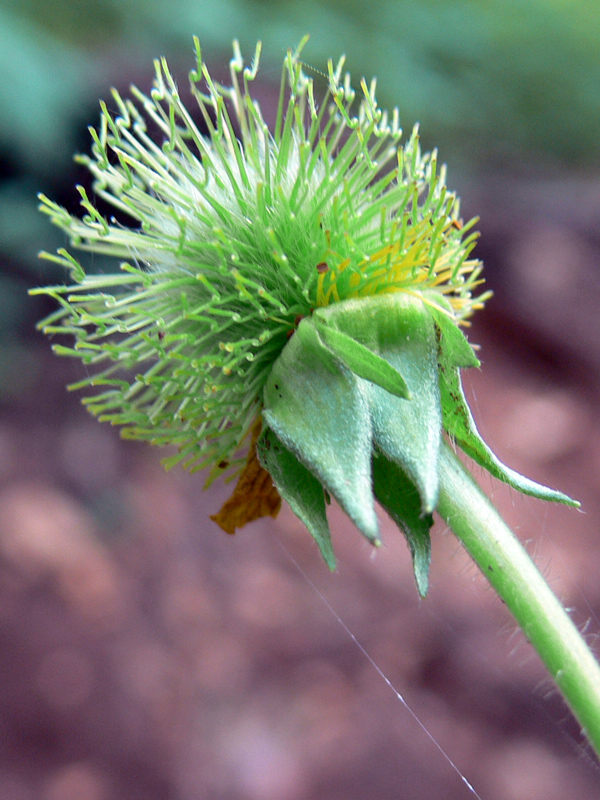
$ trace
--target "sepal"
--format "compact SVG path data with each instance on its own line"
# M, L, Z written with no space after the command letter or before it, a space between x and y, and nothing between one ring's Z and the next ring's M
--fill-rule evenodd
M292 511L305 525L315 540L326 563L330 570L335 570L336 561L333 551L326 511L325 493L321 484L314 476L283 444L269 428L264 428L256 446L257 454L262 467L269 472L274 484L282 498L290 505Z
M438 340L429 301L406 292L392 292L366 298L349 300L315 311L317 330L326 340L332 330L343 334L372 355L369 365L376 369L376 362L385 364L389 374L401 377L410 394L410 399L388 391L381 376L373 375L366 381L364 373L357 372L368 398L374 446L403 469L419 490L423 513L429 513L436 507L438 488L438 462L442 423L438 383Z
M479 367L480 363L471 345L462 331L456 323L452 307L448 300L437 292L434 300L431 292L425 295L428 300L428 306L435 323L438 332L440 353L440 359L446 364L455 367L466 368Z
M577 507L579 503L560 492L544 486L521 475L503 464L481 438L464 395L459 369L445 364L440 364L440 386L444 427L450 438L456 442L464 452L493 476L506 483L521 492L544 500L553 501Z
M362 331L358 331L357 338L371 336L370 346L403 376L411 395L411 400L401 400L372 383L368 385L369 402L373 431L373 443L386 457L399 465L407 474L419 491L422 513L430 513L436 507L439 483L438 462L442 423L438 384L437 341L432 317L423 301L405 293L395 293L374 298L367 304L362 315Z
M371 452L372 428L364 382L358 379L336 359L322 343L310 319L302 321L274 365L264 388L264 420L282 442L336 499L366 537L374 543L379 543L378 528L371 482Z
M431 554L430 531L433 524L433 516L429 514L422 515L419 492L403 470L399 466L378 453L374 453L373 462L373 483L375 496L379 503L395 522L404 534L407 540L411 554L415 579L419 595L424 598L428 590L428 579Z
M393 395L405 399L410 399L410 393L403 377L389 362L352 337L328 324L326 319L317 311L312 318L320 338L330 352L358 377L373 383Z

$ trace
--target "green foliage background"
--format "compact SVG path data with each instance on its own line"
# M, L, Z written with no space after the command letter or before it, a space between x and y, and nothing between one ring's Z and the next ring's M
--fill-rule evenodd
M231 39L236 36L249 50L258 38L264 40L266 56L278 65L283 52L308 31L312 38L305 57L322 70L328 57L345 52L353 75L378 76L381 104L398 104L407 126L419 119L427 136L452 151L481 163L517 156L584 164L596 156L600 119L600 10L595 0L377 0L367 3L356 0L218 0L77 0L4 0L0 7L0 51L6 76L0 87L1 141L15 146L25 163L40 162L65 147L65 115L79 107L84 89L92 82L96 62L111 53L142 63L150 55L165 54L171 57L191 53L191 36L195 32L208 52L228 54Z

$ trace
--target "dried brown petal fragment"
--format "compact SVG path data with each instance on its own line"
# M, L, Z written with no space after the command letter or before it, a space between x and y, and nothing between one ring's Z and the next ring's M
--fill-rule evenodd
M262 421L260 417L254 426L246 465L239 478L232 495L224 504L218 513L210 517L227 533L234 534L236 529L242 527L248 523L265 516L277 517L281 506L281 498L269 473L261 466L256 453L256 443L262 430Z

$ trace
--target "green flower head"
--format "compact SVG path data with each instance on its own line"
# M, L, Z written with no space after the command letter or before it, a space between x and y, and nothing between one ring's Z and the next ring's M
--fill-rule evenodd
M421 154L416 128L403 145L397 110L389 115L377 106L374 82L355 91L339 65L329 63L326 92L321 97L303 70L299 49L285 58L276 119L271 131L249 89L257 74L260 45L250 67L245 67L236 42L228 88L212 80L195 40L197 67L189 74L195 109L187 110L164 60L156 62L155 86L148 97L133 87L128 100L113 91L114 113L104 104L91 155L80 159L93 174L96 195L131 220L130 228L102 215L80 187L85 214L81 220L43 196L41 209L68 234L73 247L123 260L114 274L87 274L67 250L45 256L70 268L76 285L41 289L58 301L59 309L41 324L46 333L73 336L73 346L55 345L56 352L84 360L88 376L73 387L93 390L83 401L98 418L122 426L123 436L176 447L166 464L209 470L208 482L223 474L239 477L233 496L214 519L228 532L261 515L277 513L282 496L315 537L328 564L334 566L325 505L333 495L371 542L379 542L374 500L378 500L409 538L419 590L426 592L431 519L438 493L438 458L443 431L493 474L526 492L565 502L569 499L520 477L497 462L478 435L462 391L459 369L479 364L460 328L487 297L473 294L480 283L480 262L469 258L477 235L460 219L458 198L448 190L435 153Z

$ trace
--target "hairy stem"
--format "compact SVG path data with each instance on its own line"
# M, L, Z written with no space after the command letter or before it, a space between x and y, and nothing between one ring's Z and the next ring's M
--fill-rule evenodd
M437 510L454 532L500 597L504 601L546 666L596 752L600 756L600 666L581 635L516 537L504 522L449 446L444 444L441 454L440 473L441 481L440 496Z

